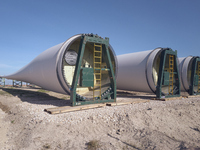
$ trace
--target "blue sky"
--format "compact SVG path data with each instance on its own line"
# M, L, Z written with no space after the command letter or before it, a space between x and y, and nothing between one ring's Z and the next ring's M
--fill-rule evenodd
M101 36L110 38L110 43L115 51L116 55L154 49L158 47L169 47L174 50L178 50L178 57L185 57L191 55L196 56L200 56L200 0L73 0L0 0L0 75L7 75L13 73L30 62L38 55L45 50L68 39L75 34L84 33L93 33Z

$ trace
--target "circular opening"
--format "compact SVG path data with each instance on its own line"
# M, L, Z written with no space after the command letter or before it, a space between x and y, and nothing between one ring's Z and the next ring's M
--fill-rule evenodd
M156 56L153 63L152 72L153 76L152 74L153 78L153 79L155 86L157 86L159 71L160 63L161 51L159 51Z
M167 79L171 78L169 76L170 72L169 61L169 54L167 54L165 60L164 68L163 77L162 85L161 90L163 95L169 95L169 89L170 91L169 84L169 80L166 79L169 78ZM161 59L161 52L163 51L159 51L155 57L154 62L153 61L152 73L153 79L155 86L157 86L159 74L159 71ZM175 77L173 77L173 85L175 85L176 81ZM174 71L175 73L175 70Z
M199 78L200 70L200 63L198 60L197 62L195 58L196 64L196 68L194 78L194 93L199 93L200 92L199 89L200 84L199 86L199 80L200 76Z
M152 51L150 53L148 57L146 69L146 74L147 82L149 86L149 87L153 93L156 93L156 88L158 80L159 70L160 62L160 58L162 50L162 48L157 48Z
M191 85L191 77L192 67L192 63L194 59L191 59L189 62L188 66L187 67L187 81L188 85Z
M89 43L88 41L85 46L85 48L81 64L81 68L79 77L78 78L78 82L76 92L78 96L83 98L85 100L93 100L93 97L108 93L108 90L110 90L110 79L109 68L106 63L107 55L102 50L102 55L99 55L99 58L95 58L96 64L101 61L101 66L97 67L101 68L101 72L94 72L94 47L94 43ZM75 69L76 67L79 48L80 44L80 39L82 38L77 38L77 39L69 44L71 44L70 46L66 48L62 59L62 71L63 77L67 86L69 87L69 90L71 88L74 76ZM116 72L116 63L114 54L111 48L109 46L109 52L111 59L111 61L114 72ZM98 82L100 78L101 82Z

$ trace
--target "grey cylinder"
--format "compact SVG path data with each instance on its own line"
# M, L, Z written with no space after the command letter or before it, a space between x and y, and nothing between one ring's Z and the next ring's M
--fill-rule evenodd
M192 95L196 93L197 95L198 91L198 84L199 80L198 71L198 64L200 60L199 57L192 56L188 56L188 57L179 58L178 60L179 64L179 71L181 82L181 91L185 91Z
M181 87L181 91L187 91L189 90L189 86L191 85L190 81L191 79L191 75L192 59L193 57L191 56L186 57L178 58L179 66L179 71Z
M157 48L157 49L146 51L133 53L121 55L117 56L118 64L118 68L117 83L117 87L118 89L135 91L155 93L157 84L159 68L160 59L160 55L162 50L161 48Z
M45 51L39 55L32 61L27 65L15 73L10 75L4 76L4 78L17 80L31 83L39 86L45 89L65 94L70 94L70 90L74 74L74 72L76 65L76 61L78 53L80 41L82 34L78 34L73 36L64 42L50 48ZM91 67L93 62L93 53L93 47L88 43L85 47L85 52L83 57L83 61L82 65L84 65L84 67ZM111 56L113 67L113 68L117 69L116 65L117 61L116 62L114 51L111 46L110 44L109 46L109 51ZM104 75L102 83L106 85L108 80L108 76ZM83 88L79 90L84 92L87 90Z

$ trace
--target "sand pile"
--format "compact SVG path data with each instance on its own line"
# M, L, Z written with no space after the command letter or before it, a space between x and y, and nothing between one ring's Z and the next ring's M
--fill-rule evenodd
M175 149L179 150L188 149L200 150L200 98L192 98L168 101L165 102L153 100L147 103L142 103L111 107L106 106L102 108L92 109L67 113L54 115L49 114L43 111L47 108L59 106L64 106L67 101L62 99L66 96L50 92L41 94L35 90L30 91L18 90L19 91L1 89L0 92L0 131L1 135L0 140L0 146L2 150L13 149L13 150L20 149L24 150L59 149L104 149L118 150L133 149L153 149L157 150L164 149Z

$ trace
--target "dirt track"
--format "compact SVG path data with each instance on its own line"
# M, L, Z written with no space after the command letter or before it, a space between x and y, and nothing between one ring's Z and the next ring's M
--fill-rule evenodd
M0 91L0 134L0 145L1 149L19 149L30 150L53 149L84 149L91 148L120 150L127 149L155 149L160 150L175 149L180 150L191 149L195 150L200 149L200 97L168 101L165 102L152 100L147 103L142 103L111 107L106 107L73 112L63 114L53 115L44 112L45 108L55 107L69 105L68 96L51 92L44 91L37 89L21 89L1 88ZM144 93L140 93L119 91L118 96L121 101L128 98L131 99L135 98L148 99L153 96Z

